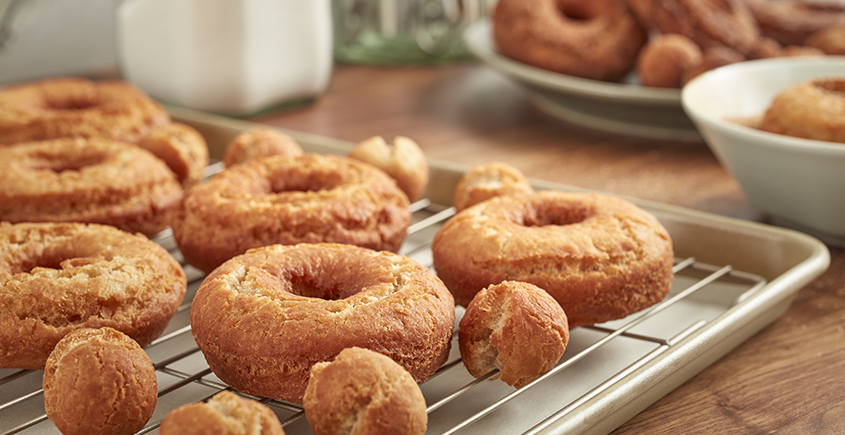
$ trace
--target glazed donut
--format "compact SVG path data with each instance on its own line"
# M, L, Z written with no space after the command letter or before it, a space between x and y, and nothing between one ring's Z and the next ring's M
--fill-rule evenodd
M500 53L517 61L562 74L603 81L619 81L634 68L638 52L647 40L646 32L631 13L622 0L594 0L589 2L572 0L498 0L492 15L493 37Z
M206 142L203 136L194 128L184 124L175 122L155 128L137 143L139 147L145 149L165 162L170 169L175 173L182 187L188 187L199 182L204 176L205 169L209 163L209 154Z
M820 3L804 1L782 0L745 0L759 25L763 35L774 39L783 45L803 45L808 37L817 32L833 26L845 24L845 6L831 2Z
M560 306L547 292L532 284L513 281L505 281L499 284L490 286L476 294L467 307L459 326L459 344L462 360L468 371L477 378L495 369L500 370L501 381L520 389L553 368L563 355L569 340L569 330L566 315Z
M809 36L805 42L806 46L818 49L828 55L845 55L845 25L838 25L820 30Z
M47 416L64 435L99 435L134 434L145 426L155 410L158 395L155 369L151 360L138 343L126 335L112 328L104 327L99 329L83 328L72 331L59 341L47 359L43 377L44 404Z
M255 128L238 134L233 140L228 143L224 152L223 161L226 167L254 158L265 157L275 155L302 155L303 151L299 144L291 137L271 128Z
M670 290L674 257L670 235L651 214L624 200L599 194L581 194L556 191L541 191L531 194L501 196L482 202L455 215L440 228L434 237L432 249L435 270L454 296L457 303L465 307L482 288L508 280L529 282L545 290L560 304L567 316L570 328L621 318L659 302Z
M168 413L162 422L159 431L159 435L203 435L213 433L219 435L284 435L285 433L277 416L271 409L257 401L241 397L232 392L224 390L216 394L205 403L194 403L182 406Z
M400 189L405 192L411 202L416 201L421 198L428 184L429 176L429 168L423 152L416 142L406 137L398 136L394 139L393 146L388 145L381 136L375 136L359 143L349 152L348 157L368 163L382 170L395 179Z
M764 113L760 128L765 131L773 133L823 141L845 143L845 78L828 78L800 83L784 90L775 96L769 108Z
M341 351L333 361L317 363L312 368L303 400L303 408L314 435L354 434L421 435L426 432L428 419L425 399L416 381L404 368L388 357L373 351L356 347L351 347Z
M159 232L168 226L168 212L178 204L182 190L174 175L163 162L148 152L133 146L100 138L65 138L36 142L22 143L0 149L0 220L11 222L82 222L108 224L130 232L140 232L150 236Z
M311 367L318 362L333 360L343 349L354 346L365 348L387 355L409 371L417 382L424 381L446 362L450 348L455 316L454 301L450 293L431 271L408 258L384 251L375 251L350 245L305 243L291 246L275 245L254 249L225 263L208 275L198 290L190 311L190 319L195 340L212 370L223 382L244 393L300 403L306 388Z
M455 189L453 201L453 206L459 211L493 197L502 195L533 192L533 188L519 169L503 163L495 162L476 166L462 176Z
M122 81L107 81L95 82L80 78L58 78L10 86L0 89L0 144L6 144L74 136L91 137L103 137L124 142L135 143L153 128L170 122L170 116L162 106L130 84Z
M327 242L352 244L378 250L397 251L404 240L411 216L407 197L386 174L367 164L339 156L308 154L300 156L274 156L250 160L226 169L208 181L188 189L171 222L175 238L187 262L207 273L227 260L252 248L277 243L285 244Z
M691 39L679 34L667 34L656 36L650 40L639 54L637 70L642 86L669 88L680 88L682 84L682 78L687 71L699 65L702 61L702 50Z
M128 335L142 346L146 346L162 333L183 299L186 289L186 278L178 262L162 247L143 236L130 234L109 226L72 223L68 224L36 223L9 224L0 222L0 368L42 369L55 344L74 329L111 327Z
M760 31L753 15L743 0L722 0L718 1L704 0L625 0L640 21L651 33L666 34L678 34L686 36L703 49L719 46L726 46L744 54L760 36Z

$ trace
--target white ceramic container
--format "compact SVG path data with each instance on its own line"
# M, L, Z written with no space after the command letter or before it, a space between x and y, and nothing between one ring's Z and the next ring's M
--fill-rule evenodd
M332 28L330 0L127 0L118 8L117 15L118 55L123 75L126 79L161 101L199 110L235 115L245 115L283 103L314 98L324 92L330 79L332 64Z
M770 133L742 125L731 120L759 116L768 108L775 95L790 85L822 77L845 77L845 57L829 56L825 57L796 57L743 62L716 69L700 76L692 81L683 89L681 98L683 106L716 156L741 185L751 204L769 215L774 223L808 232L828 243L841 246L845 245L845 144L797 138Z

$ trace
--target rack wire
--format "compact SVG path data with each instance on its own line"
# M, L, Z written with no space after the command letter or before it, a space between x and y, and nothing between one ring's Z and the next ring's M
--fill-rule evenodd
M601 393L628 374L665 352L670 351L675 344L766 285L765 278L733 269L730 265L715 266L701 263L692 258L677 258L674 266L675 280L669 296L659 304L621 320L572 330L569 346L562 359L554 369L523 388L514 389L499 381L495 371L477 379L472 378L463 366L455 342L447 364L421 386L428 405L429 433L447 434L462 433L539 433L567 413L576 412L580 404ZM166 331L146 349L156 367L159 390L159 398L156 411L148 424L139 434L156 433L164 415L181 405L204 400L229 387L213 375L193 340L188 319L191 300L205 275L184 263L170 232L164 232L155 239L183 263L189 282L187 297ZM44 412L40 370L0 369L0 434L45 434L58 433ZM424 199L412 205L413 222L400 252L433 269L430 249L432 238L441 224L455 213L453 208L434 204ZM246 395L274 409L288 434L309 434L310 429L300 405ZM458 320L464 311L458 306Z

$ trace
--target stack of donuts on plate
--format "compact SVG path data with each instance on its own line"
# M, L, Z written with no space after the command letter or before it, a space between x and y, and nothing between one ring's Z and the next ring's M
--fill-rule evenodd
M566 75L602 81L619 81L635 70L640 84L651 87L678 88L694 77L713 68L747 60L785 56L828 55L845 55L845 5L830 1L768 0L499 0L493 12L493 36L499 52L520 62Z

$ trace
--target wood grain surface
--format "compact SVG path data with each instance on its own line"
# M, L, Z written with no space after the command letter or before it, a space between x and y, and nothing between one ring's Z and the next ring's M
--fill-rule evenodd
M262 115L251 119L269 125L356 142L378 134L389 140L400 134L416 140L429 158L469 165L498 161L510 163L531 177L622 195L657 201L727 216L765 222L765 218L751 206L735 180L726 172L705 144L635 139L574 126L546 116L529 105L516 83L483 65L467 63L424 67L385 67L337 65L328 91L312 103L290 110ZM842 250L831 248L831 265L827 272L798 293L789 310L777 321L616 430L613 434L711 434L715 433L764 434L845 433L845 257Z

